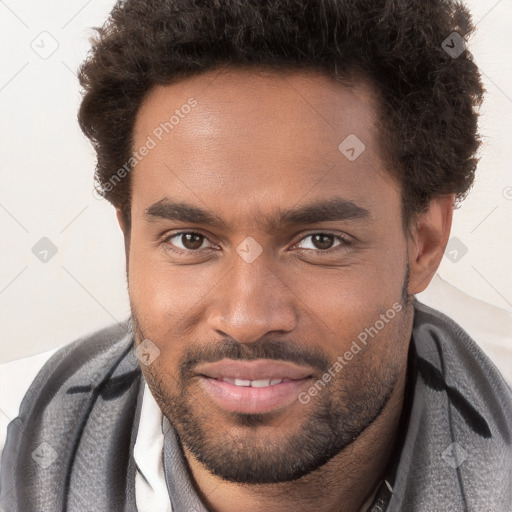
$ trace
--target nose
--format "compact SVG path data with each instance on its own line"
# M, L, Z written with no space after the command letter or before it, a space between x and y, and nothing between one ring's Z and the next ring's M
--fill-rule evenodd
M219 334L226 335L242 343L251 343L272 332L288 333L296 328L298 318L296 306L298 299L283 278L272 269L263 255L250 263L235 254L232 268L222 280L215 295L215 300L208 313L208 326Z

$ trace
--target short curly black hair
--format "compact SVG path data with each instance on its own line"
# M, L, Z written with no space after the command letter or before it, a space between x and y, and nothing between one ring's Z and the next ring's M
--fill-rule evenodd
M447 0L126 0L116 3L108 19L93 38L91 51L78 72L84 96L77 116L81 129L92 142L97 153L95 180L98 192L122 211L126 221L130 223L130 180L113 175L130 161L133 150L133 129L139 106L154 85L171 83L219 67L255 67L277 72L311 70L336 78L341 83L355 72L364 75L379 93L380 148L389 170L402 184L402 210L405 227L416 213L424 212L432 198L455 193L457 203L464 199L473 182L478 159L476 154L481 142L478 132L478 112L484 93L479 71L463 41L475 30L470 14L462 2ZM457 45L464 50L459 56L446 50Z

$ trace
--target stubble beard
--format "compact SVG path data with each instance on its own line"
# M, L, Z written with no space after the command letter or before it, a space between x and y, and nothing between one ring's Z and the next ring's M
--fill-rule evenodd
M174 429L180 442L212 473L227 481L246 484L265 484L287 482L299 479L321 467L352 443L379 417L391 397L403 368L403 347L407 345L408 311L411 306L411 298L407 293L409 271L407 267L401 298L402 310L391 322L387 337L397 343L387 343L396 353L386 353L386 364L378 370L380 375L375 379L375 372L367 370L365 358L358 355L317 396L313 397L307 415L305 406L297 402L288 407L288 412L277 411L253 414L222 411L208 399L198 385L190 371L190 360L181 360L179 379L173 379L154 363L142 370L154 398ZM133 309L132 314L137 341L147 339ZM265 344L259 347L259 355L265 354ZM297 422L297 415L304 418L302 422ZM374 343L384 343L380 338ZM325 371L332 365L326 363Z

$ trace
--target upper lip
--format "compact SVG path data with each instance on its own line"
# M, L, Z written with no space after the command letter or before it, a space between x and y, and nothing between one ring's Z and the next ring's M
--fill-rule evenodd
M245 361L225 359L217 362L200 364L196 369L197 374L216 379L221 379L225 378L234 379L252 380L275 379L289 379L296 380L306 378L312 376L312 371L305 367L301 367L289 362L281 362L262 359L251 361Z

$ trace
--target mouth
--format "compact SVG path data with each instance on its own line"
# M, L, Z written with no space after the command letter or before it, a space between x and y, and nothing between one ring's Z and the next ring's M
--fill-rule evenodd
M311 383L312 373L310 368L300 367L291 363L265 360L247 361L223 360L215 363L200 365L197 369L198 378L203 389L216 404L226 411L245 413L262 413L288 406L296 401L301 390Z
M262 387L271 386L279 384L283 382L290 382L295 379L282 378L274 379L262 379L248 380L244 379L223 377L224 378L214 379L221 382L227 382L234 385L238 386L247 387Z

